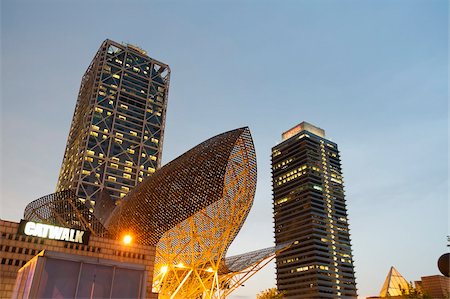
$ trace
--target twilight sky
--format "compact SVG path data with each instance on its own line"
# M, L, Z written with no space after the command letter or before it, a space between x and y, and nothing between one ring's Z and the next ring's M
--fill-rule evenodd
M243 228L228 253L233 255L273 245L270 163L271 148L281 140L281 133L304 120L325 129L328 138L337 143L341 152L357 281L360 298L378 293L390 266L394 265L408 281L418 280L421 276L438 274L437 258L446 251L446 237L449 233L448 174L448 0L389 0L205 1L88 1L40 1L2 0L1 8L1 218L18 222L27 203L41 196L54 192L82 75L104 38L135 44L146 50L151 57L169 64L172 70L163 155L164 164L202 141L219 133L243 126L249 126L253 136L258 160L258 186L253 208ZM276 285L273 262L252 278L229 298L254 298L257 292Z

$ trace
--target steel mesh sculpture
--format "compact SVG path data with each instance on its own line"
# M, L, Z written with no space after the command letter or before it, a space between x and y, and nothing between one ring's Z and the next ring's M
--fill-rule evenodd
M183 222L197 213L209 209L217 209L213 204L225 199L232 197L231 193L239 190L246 193L241 196L251 205L256 185L256 159L250 134L248 128L241 128L218 135L205 141L164 166L154 174L131 191L127 195L114 210L108 219L102 220L110 235L117 238L125 232L133 234L134 238L139 244L156 245L164 234L168 234L172 228L182 226ZM222 202L227 207L231 206L229 202ZM217 210L209 213L217 214ZM183 242L174 240L173 242Z
M241 128L218 135L203 142L163 167L132 190L115 206L107 195L101 197L96 204L95 214L91 213L88 207L77 199L72 191L59 192L32 202L25 211L25 218L63 225L78 225L83 229L89 229L93 234L118 239L125 233L132 235L136 243L156 246L157 255L155 263L154 290L160 294L158 298L220 298L232 291L240 280L233 280L245 267L236 272L226 268L225 255L231 243L241 228L252 205L256 187L256 157L252 139L248 128ZM260 264L264 255L247 261L248 266Z
M243 224L252 204L256 186L256 158L251 137L248 128L232 131L231 147L226 147L224 164L217 165L216 172L221 173L218 177L221 181L222 188L212 195L215 199L212 203L197 212L165 233L157 244L157 255L155 265L156 272L154 284L155 288L161 298L212 298L221 297L221 293L230 287L226 286L219 275L219 269L223 263L228 248Z

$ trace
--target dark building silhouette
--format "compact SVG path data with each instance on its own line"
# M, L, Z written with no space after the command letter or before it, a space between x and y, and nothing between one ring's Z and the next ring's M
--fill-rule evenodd
M127 44L121 44L105 39L83 76L57 185L57 191L72 189L80 200L93 208L95 201L101 197L111 197L113 201L123 197L142 180L157 170L160 166L170 72L168 65L152 59L140 48Z
M292 242L292 246L277 256L276 263L277 286L280 291L284 291L287 298L357 298L356 287L346 205L343 187L343 182L340 159L337 144L325 139L325 131L310 124L303 122L282 134L282 142L272 148L272 174L275 233L276 244L280 244L288 241Z

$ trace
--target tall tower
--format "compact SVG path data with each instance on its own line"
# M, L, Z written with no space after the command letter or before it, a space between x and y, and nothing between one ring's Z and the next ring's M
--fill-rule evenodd
M337 144L325 139L325 131L305 122L298 125L282 134L282 142L272 148L272 168L273 200L276 244L287 242L292 242L292 246L276 257L277 286L280 291L285 291L287 298L356 298L356 287L346 207L343 186L343 181L339 153Z
M93 207L98 196L109 196L114 200L121 198L147 176L151 175L160 165L168 93L170 70L167 65L151 58L140 48L127 44L120 44L110 40L105 40L97 52L82 79L57 185L57 191L72 189L80 200Z

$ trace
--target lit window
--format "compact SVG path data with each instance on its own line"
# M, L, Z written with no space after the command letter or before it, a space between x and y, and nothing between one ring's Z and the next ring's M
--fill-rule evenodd
M132 168L126 167L124 167L124 170L127 172L132 172Z
M118 169L118 165L114 163L112 163L109 165L113 168Z
M128 106L123 104L120 105L121 108L128 109Z
M117 79L121 78L120 77L118 74L114 74L113 77Z
M116 178L112 176L108 176L108 180L114 182L116 182Z
M104 110L98 107L96 107L95 110L97 112L102 113L103 111Z
M135 150L129 148L128 150L127 148L128 153L133 154L135 153Z
M131 175L127 173L123 173L123 177L127 179L131 179Z
M137 136L137 133L133 131L130 131L130 134L134 136Z
M306 267L301 267L296 269L296 272L303 272L308 270L309 269L308 266L304 266Z
M83 175L87 175L91 173L87 170L84 170L83 168L82 173Z
M277 203L274 204L278 205L283 203L289 200L289 199L290 198L287 197L283 198L275 202Z
M94 131L91 131L90 134L91 136L98 137L98 133Z
M126 117L121 115L117 116L120 118L118 119L125 120L126 120Z
M131 166L133 166L133 162L128 160L124 162L126 163L124 164Z

